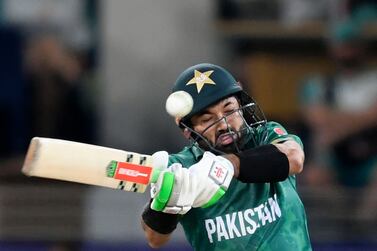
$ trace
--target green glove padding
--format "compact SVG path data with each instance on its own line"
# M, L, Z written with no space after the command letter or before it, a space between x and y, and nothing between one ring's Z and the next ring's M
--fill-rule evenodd
M170 198L173 189L174 183L174 173L170 172L164 172L163 175L161 186L161 188L159 192L153 200L151 206L152 209L158 211L162 211L164 210L166 205Z

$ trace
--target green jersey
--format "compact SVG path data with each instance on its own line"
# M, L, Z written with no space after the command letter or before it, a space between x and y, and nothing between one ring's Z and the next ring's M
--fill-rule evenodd
M230 251L235 250L277 250L282 251L311 250L311 246L308 233L306 217L303 205L297 193L296 188L295 176L291 176L284 181L273 183L253 183L249 184L233 179L227 192L216 204L207 208L194 208L181 218L180 222L183 227L186 237L194 249L203 251L218 250ZM282 126L275 122L268 122L266 127L261 127L255 130L246 147L251 148L265 144L282 141L292 138L302 145L301 141L297 136L288 134ZM202 150L194 145L183 149L180 153L171 155L170 163L178 162L187 168L199 161L203 154Z

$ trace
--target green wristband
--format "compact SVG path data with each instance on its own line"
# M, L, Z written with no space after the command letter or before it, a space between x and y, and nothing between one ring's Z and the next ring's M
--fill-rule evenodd
M152 210L160 211L164 210L165 207L170 198L173 189L174 183L174 173L170 172L164 172L163 174L163 178L161 187L160 191L157 195L153 200L151 206Z

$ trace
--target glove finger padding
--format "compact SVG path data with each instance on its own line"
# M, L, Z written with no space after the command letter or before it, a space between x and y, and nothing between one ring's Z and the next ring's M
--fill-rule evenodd
M161 172L156 183L151 187L151 195L152 199L151 208L156 211L162 211L165 209L166 205L170 198L174 185L174 173L166 170Z
M192 205L195 198L195 191L192 186L193 184L192 179L188 170L188 169L184 168L179 164L173 164L170 169L174 174L174 186L172 190L171 196L163 212L177 214L185 214L190 210Z
M160 175L162 171L167 170L168 166L169 156L167 152L165 151L157 151L159 152L155 152L152 156L153 162L152 161L153 170L150 181L151 183L151 188L150 190L151 198L155 197L158 190L160 190L160 187L157 188L156 182L157 183L159 177L161 176L161 180L164 176ZM155 208L158 208L157 204ZM162 182L158 183L161 184L161 183Z
M193 202L195 193L191 192L192 191L192 185L190 175L188 169L183 168L181 164L175 163L166 170L160 173L156 183L152 184L151 191L151 195L152 199L151 208L154 210L172 214L185 214L190 209Z

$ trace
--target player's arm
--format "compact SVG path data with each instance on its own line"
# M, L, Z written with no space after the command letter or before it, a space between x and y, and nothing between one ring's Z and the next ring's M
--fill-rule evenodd
M285 180L288 176L300 173L303 169L304 159L305 159L304 152L300 144L292 139L287 139L287 140L257 147L237 154L226 154L224 157L231 161L234 167L234 176L243 182L248 183L271 182L275 182Z
M285 154L288 160L289 168L289 175L292 175L301 173L303 169L304 164L305 156L304 152L301 146L295 141L291 139L288 140L281 143L279 143L274 144L278 149L281 152Z
M141 221L141 225L148 243L150 247L155 248L159 248L166 244L170 239L171 235L174 230L176 226L178 221L177 219L177 215L170 214L166 214L161 212L154 211L150 208L146 208L143 213L143 215ZM167 229L173 228L170 233L161 233L153 229L149 226L147 225L146 220L150 226L151 225L151 221L158 221L163 220L159 217L158 213L163 215L163 218L170 218L165 222L161 222L164 224L169 225L170 223L170 228L168 225ZM158 218L152 219L153 218L147 219L145 218L148 217L152 217L155 216ZM152 214L149 216L145 215L147 214Z

